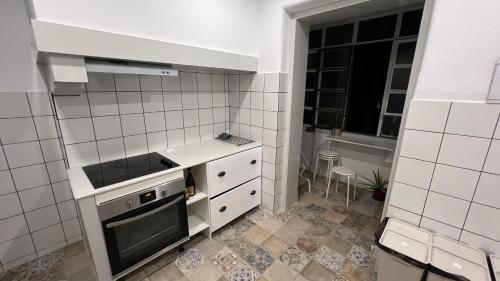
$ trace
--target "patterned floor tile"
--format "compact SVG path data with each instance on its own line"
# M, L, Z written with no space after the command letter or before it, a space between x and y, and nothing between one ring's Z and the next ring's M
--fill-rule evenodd
M256 275L254 271L250 266L246 265L240 265L231 270L230 275L230 281L253 281L258 280Z
M305 235L305 233L312 225L310 222L306 221L299 217L295 217L292 219L275 232L274 235L278 237L284 241L295 241L299 238Z
M318 251L320 246L319 245L316 241L308 237L302 237L298 239L297 240L295 245L297 246L298 250L299 249L303 252L309 255L312 255Z
M346 256L349 252L353 246L353 243L349 241L343 239L334 234L329 236L329 238L324 245L338 253L343 256Z
M175 264L182 272L186 272L194 269L204 262L205 258L196 247L185 251L180 257L175 260Z
M269 268L274 260L272 256L269 252L264 249L260 247L256 247L254 252L251 253L246 256L245 256L244 260L250 265L254 268L260 273L262 273L268 268Z
M289 247L279 258L279 260L297 273L300 273L310 260L310 257L301 251L293 247Z
M275 261L264 274L264 277L271 281L287 281L294 280L298 273L299 272L294 272L290 267L283 263L279 261Z
M172 263L170 263L159 270L152 274L148 277L149 281L170 281L183 280L187 280L187 279L181 271Z
M255 245L259 245L263 243L267 238L271 236L272 233L258 225L253 225L253 226L249 228L249 229L242 233L242 236L251 243Z
M334 272L338 270L341 266L344 260L344 257L343 257L334 251L328 248L323 246L316 253L313 257L313 260L329 269L330 270Z
M233 269L236 266L241 263L241 260L233 251L226 247L220 251L211 258L210 259L211 264L224 273L226 273Z
M268 251L273 257L278 258L289 248L289 245L282 240L275 236L270 236L261 246L261 247Z
M242 238L237 238L239 239L229 240L225 240L224 243L239 256L242 258L255 251L256 246L252 244L246 240Z
M187 278L192 281L216 281L223 276L223 273L210 263L209 262L205 262L194 269L190 271L184 273Z
M335 275L336 274L321 264L318 263L314 261L312 261L308 263L308 264L301 273L302 276L311 281L330 281L334 279Z
M302 208L298 213L298 215L303 219L307 221L313 222L318 219L321 215L327 211L325 208L318 206L314 204L310 204Z
M346 279L343 280L356 281L370 281L375 280L374 277L373 273L351 261L347 260L343 264L341 268L338 273L338 275Z
M373 269L374 265L373 257L369 252L362 248L356 245L354 245L349 253L348 252L347 258L362 267L369 268L370 270Z

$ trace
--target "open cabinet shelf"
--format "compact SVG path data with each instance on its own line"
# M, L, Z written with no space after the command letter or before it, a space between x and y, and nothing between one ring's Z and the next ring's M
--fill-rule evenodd
M192 214L188 216L189 234L190 238L191 237L208 228L209 228L209 224L206 222L205 222L195 214Z
M206 198L208 198L208 194L207 194L203 192L198 192L193 196L192 196L188 199L186 203L188 206Z

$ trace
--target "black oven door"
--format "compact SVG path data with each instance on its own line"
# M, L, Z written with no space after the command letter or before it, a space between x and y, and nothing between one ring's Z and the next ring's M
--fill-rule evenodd
M179 193L166 198L108 219L102 222L103 231L112 272L115 275L123 271L171 245L189 236L185 193Z

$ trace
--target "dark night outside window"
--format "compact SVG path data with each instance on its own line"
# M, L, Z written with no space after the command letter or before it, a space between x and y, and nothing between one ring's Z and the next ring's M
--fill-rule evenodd
M397 14L389 16L371 19L360 22L358 32L357 38L359 42L368 41L391 38L394 36L397 18Z
M309 49L317 48L321 47L322 35L322 29L318 29L320 30L316 30L310 31L309 36Z
M347 24L343 25L326 28L325 39L325 46L329 46L343 44L352 42L352 37L354 24Z

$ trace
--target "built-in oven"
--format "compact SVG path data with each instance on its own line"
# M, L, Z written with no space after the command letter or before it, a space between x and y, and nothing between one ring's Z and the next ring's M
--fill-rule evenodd
M109 260L114 279L120 278L143 264L185 242L189 239L189 234L184 183L183 178L168 183L102 203L98 207L99 216L101 221Z

